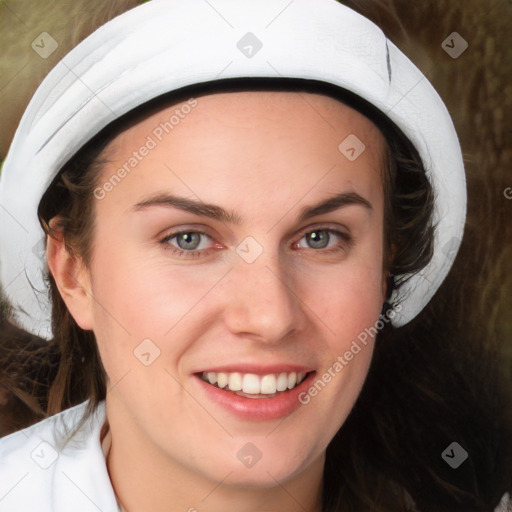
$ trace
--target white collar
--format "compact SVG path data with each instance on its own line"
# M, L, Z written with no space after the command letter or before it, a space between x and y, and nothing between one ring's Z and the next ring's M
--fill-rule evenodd
M86 401L31 426L0 439L0 509L4 512L18 512L22 510L31 510L59 512L69 512L70 508L84 512L120 512L107 469L105 456L100 442L100 432L106 418L105 404L103 400L94 412L71 439L64 443L70 432L78 423L88 403Z

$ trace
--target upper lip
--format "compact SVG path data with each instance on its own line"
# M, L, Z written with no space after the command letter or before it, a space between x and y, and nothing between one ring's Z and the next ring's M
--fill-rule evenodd
M235 364L231 364L214 366L201 369L194 373L210 372L215 373L236 373L263 375L286 373L294 372L298 373L302 372L307 373L313 371L311 367L303 365L293 364L283 364L261 365L246 363Z

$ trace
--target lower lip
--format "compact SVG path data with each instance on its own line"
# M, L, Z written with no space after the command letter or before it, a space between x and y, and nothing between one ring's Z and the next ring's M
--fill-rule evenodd
M206 382L200 377L195 375L200 385L210 400L218 404L226 410L241 419L255 421L266 421L278 419L285 417L293 412L302 405L299 400L299 394L307 390L316 372L310 372L300 384L291 390L286 391L273 398L248 398L237 395L230 391L223 390Z

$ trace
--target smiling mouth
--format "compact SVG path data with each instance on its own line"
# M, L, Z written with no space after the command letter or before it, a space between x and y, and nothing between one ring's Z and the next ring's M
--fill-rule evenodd
M231 392L239 396L250 398L273 398L282 395L298 386L311 372L285 372L260 376L255 374L234 372L229 373L219 372L202 372L199 376L205 382L224 391Z

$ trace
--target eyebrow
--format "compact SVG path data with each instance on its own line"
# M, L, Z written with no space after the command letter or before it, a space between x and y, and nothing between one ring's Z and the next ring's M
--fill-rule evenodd
M172 195L165 193L158 193L144 199L133 206L131 210L135 212L147 209L151 207L166 207L179 209L197 215L206 217L226 223L238 225L243 222L243 218L233 211L228 211L217 205L205 203L188 198ZM314 205L303 207L300 211L297 221L301 222L310 218L331 212L350 205L357 205L362 206L371 212L373 208L370 202L356 192L344 192L335 195Z

